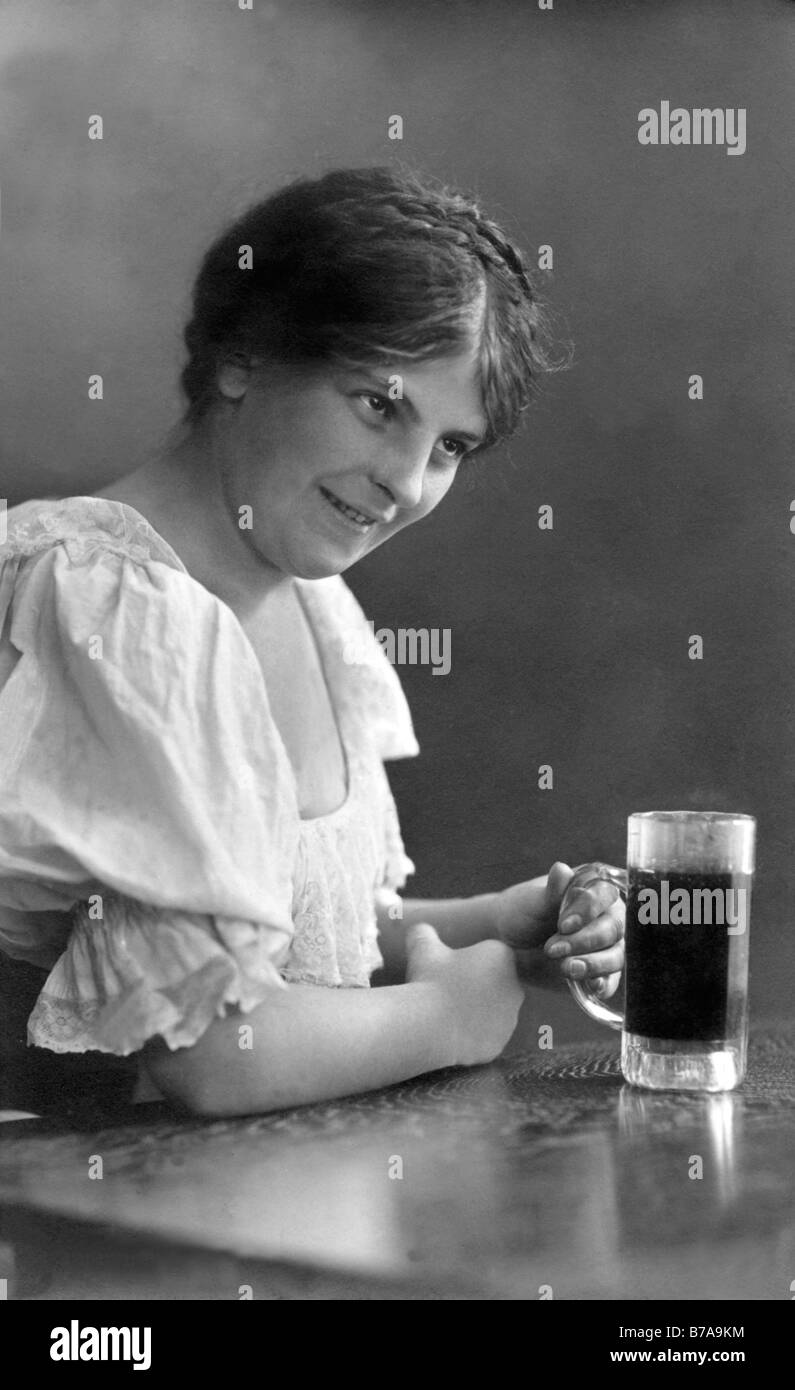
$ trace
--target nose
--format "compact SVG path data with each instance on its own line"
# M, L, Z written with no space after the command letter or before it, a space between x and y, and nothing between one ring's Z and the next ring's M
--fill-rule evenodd
M419 506L423 499L425 476L431 449L423 443L415 442L412 446L391 452L381 460L373 470L371 476L379 489L389 495L399 508L411 511Z

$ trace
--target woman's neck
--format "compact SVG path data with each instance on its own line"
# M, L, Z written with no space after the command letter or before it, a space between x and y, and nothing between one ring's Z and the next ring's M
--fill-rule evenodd
M135 470L96 492L95 495L127 504L137 510L173 549L193 577L236 610L250 611L261 604L270 593L285 586L293 587L293 578L265 562L247 545L245 536L225 498L219 472L195 446L185 444L152 458Z

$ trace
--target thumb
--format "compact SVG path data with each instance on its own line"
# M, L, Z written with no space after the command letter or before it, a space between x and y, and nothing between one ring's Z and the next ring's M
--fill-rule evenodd
M417 922L410 925L407 929L405 938L408 962L409 967L414 969L421 968L423 964L430 964L434 961L447 949L439 937L435 928L429 922Z
M566 864L557 860L552 866L547 877L547 886L546 890L547 910L556 912L573 877L573 870Z

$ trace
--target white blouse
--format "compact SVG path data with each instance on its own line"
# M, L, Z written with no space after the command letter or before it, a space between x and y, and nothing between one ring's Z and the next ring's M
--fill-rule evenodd
M379 894L391 898L415 869L404 848L383 761L419 753L403 688L342 577L295 581L318 647L348 766L347 800L331 815L301 819L295 777L270 709L265 679L250 643L232 610L190 576L178 556L135 509L111 500L80 496L21 504L7 513L8 536L0 550L0 950L50 970L28 1023L28 1042L59 1052L104 1051L126 1056L160 1033L172 1048L191 1045L230 1004L246 1012L291 981L364 988L380 964L375 909Z

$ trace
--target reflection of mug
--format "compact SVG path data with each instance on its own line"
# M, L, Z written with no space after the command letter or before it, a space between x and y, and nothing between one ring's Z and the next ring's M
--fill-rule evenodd
M748 944L756 823L752 816L713 812L675 811L635 813L628 820L627 872L602 864L580 865L565 893L559 916L574 908L578 891L600 879L611 881L626 899L626 970L624 1015L594 997L587 982L568 981L576 1000L590 1016L622 1030L621 1067L628 1082L654 1089L727 1091L739 1084L746 1073Z

